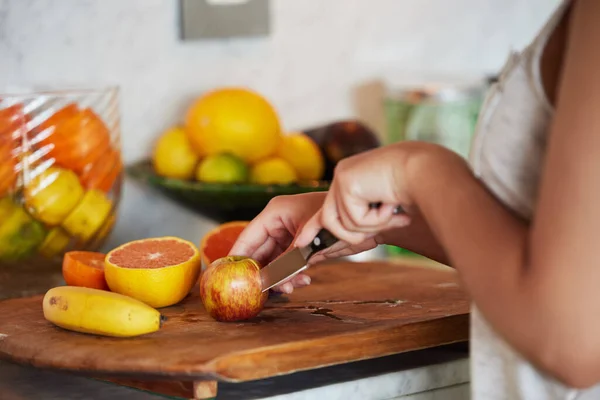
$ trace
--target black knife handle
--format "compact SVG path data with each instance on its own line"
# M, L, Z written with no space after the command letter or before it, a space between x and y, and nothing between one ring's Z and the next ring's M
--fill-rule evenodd
M393 213L393 215L404 214L405 212L402 206L398 205L394 208ZM369 203L369 208L372 209L377 209L381 207L382 206L382 202L376 202L372 203Z
M340 240L327 230L323 228L319 232L313 240L309 245L310 249L310 253L307 258L307 259L319 251L323 250L332 246ZM393 209L393 214L405 213L404 209L399 205ZM382 203L378 202L376 203L370 203L368 207L372 209L381 207Z
M308 257L309 258L317 252L325 249L330 247L338 241L336 237L327 230L323 228L319 232L315 237L309 246L311 251Z

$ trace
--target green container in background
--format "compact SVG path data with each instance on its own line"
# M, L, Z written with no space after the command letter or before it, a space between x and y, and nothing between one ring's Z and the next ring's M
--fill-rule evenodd
M474 132L479 113L488 84L485 79L474 79L455 83L448 81L440 83L436 82L388 87L384 105L386 124L385 143L389 144L407 140L414 141L425 141L439 144L467 158L469 153ZM393 257L420 256L407 250L394 246L385 246L388 256Z

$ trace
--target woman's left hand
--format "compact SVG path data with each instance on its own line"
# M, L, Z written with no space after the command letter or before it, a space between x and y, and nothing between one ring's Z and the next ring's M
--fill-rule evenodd
M366 152L344 159L337 164L329 191L321 209L306 223L296 240L296 246L304 246L312 241L321 228L326 228L341 241L323 252L339 254L341 250L350 245L358 245L372 239L383 231L406 226L410 223L410 216L403 212L396 214L394 210L400 205L404 210L410 209L411 199L406 187L406 180L403 172L408 156L407 149L414 147L412 143L390 145ZM379 207L372 207L375 203Z

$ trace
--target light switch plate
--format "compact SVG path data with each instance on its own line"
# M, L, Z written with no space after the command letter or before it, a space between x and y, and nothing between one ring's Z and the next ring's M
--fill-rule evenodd
M181 36L182 40L214 39L219 38L248 37L265 36L269 34L270 28L269 0L180 0L180 16Z

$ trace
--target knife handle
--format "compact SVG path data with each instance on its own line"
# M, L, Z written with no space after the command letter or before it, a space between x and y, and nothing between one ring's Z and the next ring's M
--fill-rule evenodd
M404 214L405 214L405 211L402 206L398 205L394 208L393 213L393 215ZM372 209L377 209L381 207L382 206L382 202L376 202L372 203L369 203L369 208Z
M313 255L317 252L325 249L330 247L338 241L339 239L327 230L323 228L319 232L310 244L309 243L310 251L307 260ZM401 205L399 205L394 208L393 213L395 215L405 212ZM382 203L378 202L376 203L370 203L368 208L375 209L381 207Z
M330 247L338 241L338 239L326 229L321 229L309 246L310 248L310 253L307 259L309 258L317 252L325 249Z

